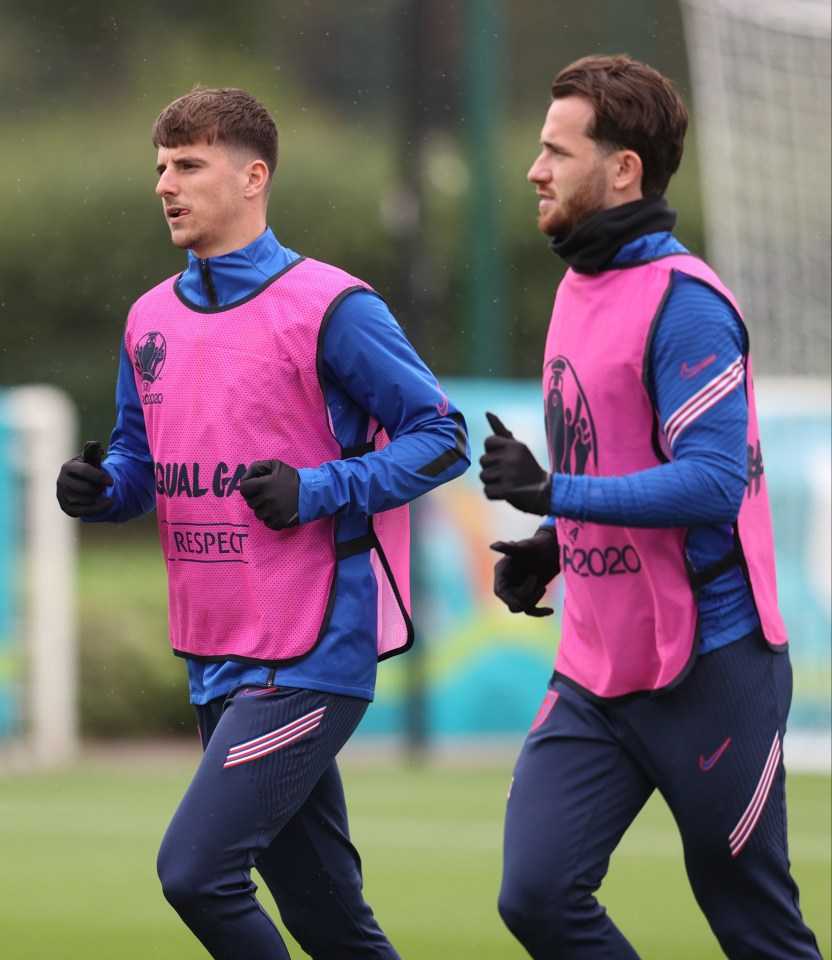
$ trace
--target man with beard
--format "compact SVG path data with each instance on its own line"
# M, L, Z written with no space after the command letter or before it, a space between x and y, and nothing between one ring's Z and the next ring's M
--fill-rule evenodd
M787 854L783 745L792 684L786 634L777 606L771 523L758 432L748 338L737 303L713 271L671 236L676 217L662 197L681 160L688 113L669 81L651 68L621 55L580 59L557 75L541 137L541 151L527 175L538 195L540 229L569 268L557 292L545 349L543 382L550 473L493 413L481 465L486 497L547 518L530 538L492 545L503 555L495 567L495 593L514 612L540 617L553 611L538 605L550 581L561 571L565 579L562 635L549 688L516 764L506 813L504 870L499 908L510 929L534 958L633 960L638 955L595 897L617 844L655 789L665 797L680 830L690 884L725 954L732 958L792 960L820 957L814 937L802 919Z
M290 960L283 938L254 895L253 866L266 882L292 935L314 960L397 960L398 956L362 896L361 862L351 842L336 754L353 733L373 697L377 660L410 647L408 502L465 471L469 453L464 420L402 333L383 301L361 280L283 247L266 223L267 202L277 161L277 128L265 106L241 90L198 88L166 107L153 126L158 193L174 245L188 251L187 269L142 296L128 313L116 393L118 417L104 461L89 450L62 466L56 488L64 512L91 521L124 522L156 508L169 579L170 634L175 653L185 658L205 754L163 840L157 864L164 894L213 958Z

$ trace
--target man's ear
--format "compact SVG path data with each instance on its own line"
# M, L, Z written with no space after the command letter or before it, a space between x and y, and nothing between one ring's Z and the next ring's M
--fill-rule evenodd
M256 159L247 164L247 179L245 185L245 195L252 198L267 188L269 181L269 173L267 164L262 159Z
M641 159L637 153L631 150L621 150L616 153L616 167L614 172L613 189L620 192L630 192L635 188L640 192L643 173L643 165Z

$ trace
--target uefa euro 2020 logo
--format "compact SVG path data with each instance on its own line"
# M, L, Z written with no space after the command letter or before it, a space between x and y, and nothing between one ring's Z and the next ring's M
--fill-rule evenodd
M133 356L134 366L141 378L143 395L141 400L144 405L162 403L163 393L150 393L150 387L156 382L160 375L166 359L167 345L164 337L161 332L153 331L144 335L134 347Z
M570 363L565 357L557 356L548 362L546 369L546 401L545 416L548 440L553 467L556 472L576 476L585 474L590 459L597 468L598 452L595 426L586 396Z

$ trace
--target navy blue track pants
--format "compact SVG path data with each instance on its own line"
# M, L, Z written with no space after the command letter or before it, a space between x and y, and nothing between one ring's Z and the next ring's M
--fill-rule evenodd
M367 701L309 690L250 687L196 709L205 751L201 763L168 828L158 856L158 871L165 896L214 960L289 960L289 953L273 921L258 902L251 872L255 867L273 895L287 929L313 960L400 960L363 898L360 859L349 838L345 800L335 756L356 728L368 706Z
M659 789L674 816L682 838L686 869L693 892L726 956L734 960L819 960L815 938L803 921L788 860L782 744L791 697L792 675L788 655L772 653L754 636L700 657L689 676L668 694L603 704L592 701L562 682L554 680L518 758L507 807L504 842L504 869L498 909L507 925L535 960L638 960L636 952L595 897L616 846L654 790Z

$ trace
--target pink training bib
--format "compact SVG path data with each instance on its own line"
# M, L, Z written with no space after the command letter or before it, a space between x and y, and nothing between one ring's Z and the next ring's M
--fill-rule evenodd
M330 517L281 531L270 530L257 520L239 492L239 483L249 464L257 460L280 459L299 469L340 458L343 453L333 434L318 369L320 333L330 311L345 294L368 286L332 266L301 258L250 298L225 308L195 308L179 299L173 277L141 297L130 312L125 337L143 407L149 447L155 462L159 531L168 571L170 637L177 654L204 659L278 662L299 658L312 649L327 628L334 600L336 564L335 521ZM372 563L379 579L379 655L385 656L410 644L408 508L404 506L372 518ZM388 442L383 430L376 438L376 446Z
M739 311L732 296L705 263L689 255L677 255L630 267L587 276L569 270L558 289L545 349L543 388L552 472L621 477L662 464L670 458L669 432L685 428L683 424L659 425L643 380L650 331L672 280L672 271L684 272L710 285ZM649 529L558 519L558 533L566 588L561 640L554 670L599 697L612 697L669 687L681 677L695 654L697 608L685 560L686 529ZM766 639L772 646L786 643L786 633L777 605L772 532L765 478L754 476L738 518L740 561L746 568ZM749 408L748 442L750 455L759 456L759 439L750 358L742 358L734 375L745 379Z

